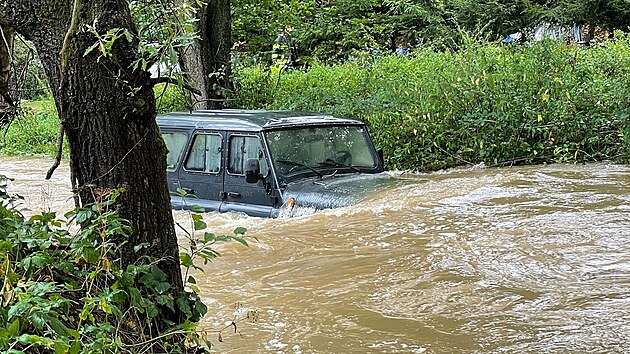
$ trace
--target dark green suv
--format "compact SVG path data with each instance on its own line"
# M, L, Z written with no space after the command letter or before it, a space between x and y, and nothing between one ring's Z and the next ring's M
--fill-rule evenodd
M389 177L383 173L382 155L374 147L363 122L313 113L274 111L214 110L167 114L158 117L158 123L169 151L167 162L169 190L176 192L172 198L173 208L179 208L196 205L208 211L230 211L243 212L252 216L273 217L296 214L296 210L316 210L353 204Z

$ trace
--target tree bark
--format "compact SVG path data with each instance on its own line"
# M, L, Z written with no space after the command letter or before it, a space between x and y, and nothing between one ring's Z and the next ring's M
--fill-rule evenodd
M5 24L0 24L0 102L3 102L9 105L13 105L14 98L12 96L10 92L11 68L12 62L14 34L14 30L9 26Z
M0 127L11 122L12 121L16 111L14 105L14 101L15 99L11 93L11 76L13 57L12 59L13 51L14 30L6 24L0 23Z
M232 88L230 80L231 73L230 60L230 51L232 46L231 29L231 15L230 0L209 0L207 5L198 9L196 27L199 37L192 45L182 48L180 52L180 65L187 74L189 82L194 82L201 94L191 93L193 109L212 109L224 107L225 91Z
M135 28L126 0L74 0L79 3L75 28L67 28L72 22L73 0L12 0L9 5L0 3L0 21L4 21L35 44L50 82L57 109L69 143L71 170L82 205L93 202L95 193L124 187L125 192L118 200L117 205L120 216L130 221L134 233L122 248L122 267L135 262L144 254L160 258L160 268L167 273L173 294L184 289L179 263L178 249L166 180L166 148L156 123L155 99L149 73L131 69L131 63L138 58L136 38L131 43L123 36L115 41L107 56L102 56L97 48L85 56L85 51L97 41L94 31L102 37L111 29L125 30L135 34ZM134 252L133 246L148 242L151 246L140 253ZM172 320L177 320L179 314L174 314Z

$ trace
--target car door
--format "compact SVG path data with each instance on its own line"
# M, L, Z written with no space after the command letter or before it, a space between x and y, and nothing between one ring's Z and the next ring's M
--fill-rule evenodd
M184 190L188 195L184 198L179 197L178 206L189 207L192 205L202 206L206 211L218 211L222 202L222 194L224 174L223 168L225 132L216 131L195 131L192 136L190 145L185 158L179 172L178 187Z
M258 134L232 132L228 134L227 147L227 160L223 194L224 202L221 206L221 211L228 211L243 212L253 216L269 217L274 207L278 207L280 200L279 192L275 187L269 167L266 150ZM264 178L255 183L247 183L245 176L245 164L248 159L258 159L260 167L260 173Z

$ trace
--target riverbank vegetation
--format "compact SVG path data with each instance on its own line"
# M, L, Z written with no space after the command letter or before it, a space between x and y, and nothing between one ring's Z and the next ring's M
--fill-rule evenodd
M615 38L591 47L570 45L557 41L544 41L529 45L500 45L469 40L463 50L451 51L416 50L411 56L364 54L346 62L332 65L316 64L307 69L273 73L263 65L236 65L234 69L236 89L232 107L300 110L322 112L367 121L376 145L384 149L388 167L393 169L432 170L482 162L489 166L562 162L583 162L607 159L627 163L630 146L630 37L618 32ZM4 154L31 153L53 155L58 126L52 103L36 109L25 107L29 113L18 119L0 145ZM163 96L162 111L184 109L186 96L171 85Z
M630 37L618 32L616 38L592 47L582 47L555 41L544 41L530 45L498 45L470 41L459 51L418 50L410 57L371 55L358 56L351 61L330 66L316 64L306 71L289 71L278 77L262 67L243 67L237 75L239 102L245 107L329 112L333 114L366 121L377 146L383 147L389 168L431 170L464 164L483 163L494 166L517 164L565 162L581 162L608 159L627 162L630 143Z
M124 267L121 260L123 248L132 232L129 222L117 215L116 200L125 190L95 191L97 202L68 212L61 218L51 211L26 217L20 210L20 197L6 192L6 178L0 174L0 279L2 283L0 315L0 351L11 354L26 353L201 353L201 346L211 347L210 337L220 336L223 329L197 331L198 320L206 313L207 307L201 302L192 269L203 270L195 264L199 261L207 262L219 255L212 248L216 243L234 241L247 245L244 228L237 228L232 236L219 236L207 232L198 238L194 233L207 227L199 214L191 213L194 229L188 232L179 257L185 276L186 290L173 294L165 273L159 266L159 260L139 253L142 248L148 248L149 244L136 245L133 250L138 254L137 261ZM248 313L246 318L255 319L255 313Z

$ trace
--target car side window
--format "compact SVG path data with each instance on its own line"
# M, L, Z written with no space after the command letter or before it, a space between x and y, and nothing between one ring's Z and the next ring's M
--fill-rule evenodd
M186 161L185 166L185 170L213 173L219 173L221 167L222 137L216 134L199 134L194 137L194 139L191 150Z
M183 150L185 148L188 138L186 134L181 132L164 132L162 136L168 150L167 159L167 170L174 170L178 163Z
M232 136L230 139L230 144L228 170L229 174L241 175L245 175L245 164L248 159L258 159L260 166L260 172L263 176L267 176L269 170L263 147L259 138L254 136Z

